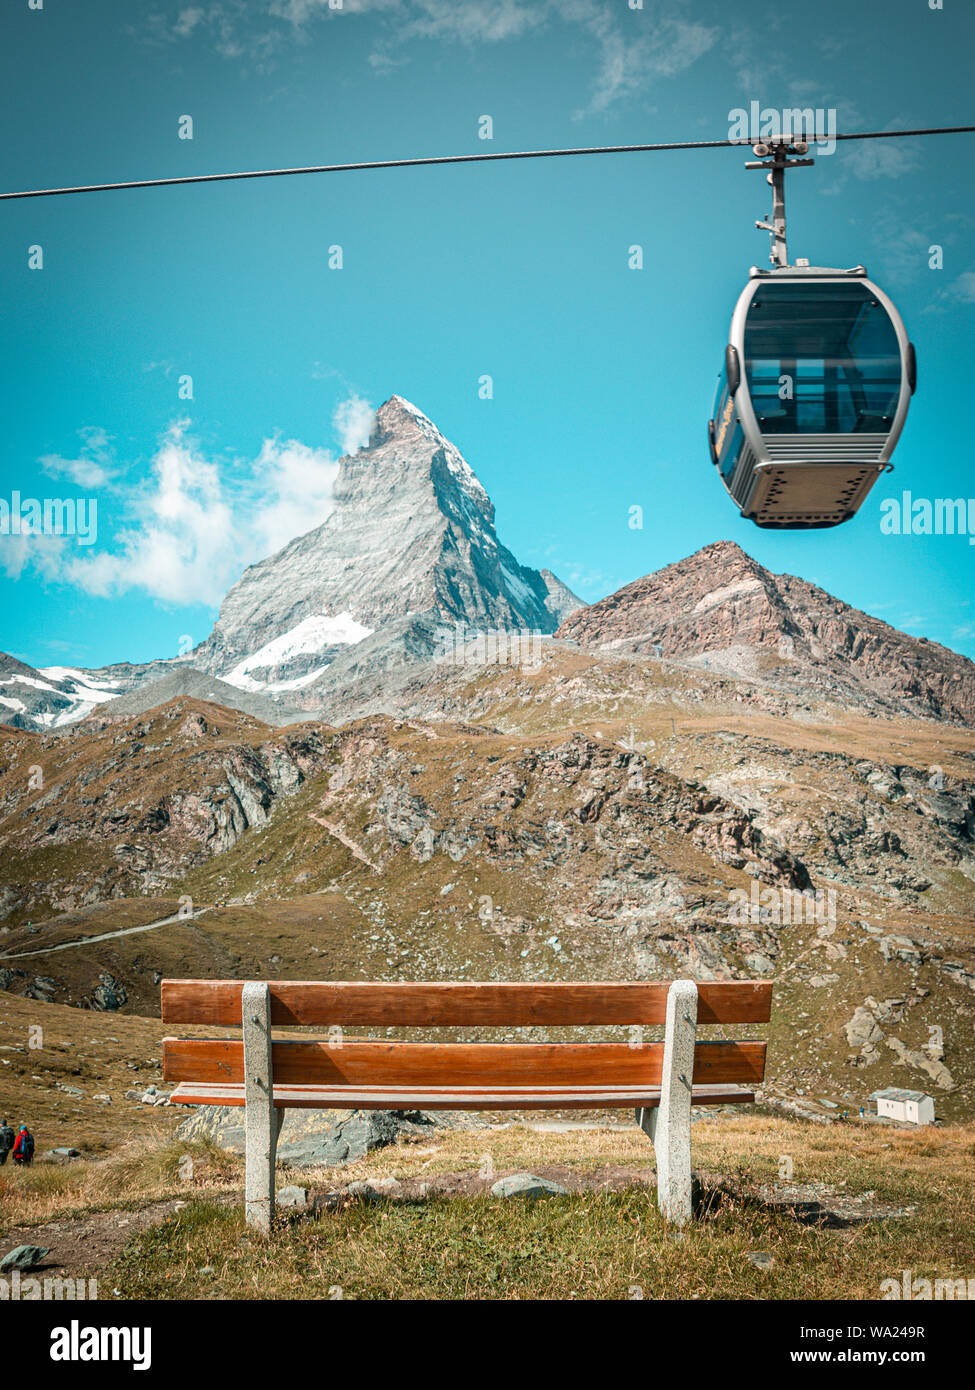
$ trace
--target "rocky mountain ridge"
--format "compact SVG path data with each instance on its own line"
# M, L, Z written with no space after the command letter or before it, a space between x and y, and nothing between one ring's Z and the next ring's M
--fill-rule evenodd
M105 674L72 667L56 667L36 669L0 651L0 723L16 728L33 729L53 729L83 718L94 709L116 698L122 691L122 683Z
M495 658L478 649L478 633L529 634L537 651L550 640L646 661L669 660L734 683L743 702L769 708L828 705L887 717L903 715L970 724L975 713L975 664L937 644L909 636L795 576L772 573L731 542L720 541L624 587L587 609L551 572L523 567L497 538L492 501L461 454L420 410L395 395L378 410L368 444L340 461L333 511L326 521L250 568L227 593L211 635L198 648L171 659L85 670L65 666L36 671L13 658L0 658L0 721L22 728L59 729L80 718L108 712L111 698L123 698L117 716L143 711L181 693L209 697L278 725L303 715L336 723L374 713L403 714L423 687L420 703L448 705L452 668L475 672Z
M705 547L688 558L639 579L584 610L568 616L556 633L587 648L650 657L676 657L747 682L753 681L858 708L972 724L975 719L975 663L925 638L914 638L849 605L799 577L772 574L732 542L722 541Z

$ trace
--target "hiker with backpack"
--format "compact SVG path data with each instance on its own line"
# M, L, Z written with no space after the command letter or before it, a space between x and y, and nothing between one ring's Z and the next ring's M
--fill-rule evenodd
M26 1166L31 1166L34 1152L34 1139L26 1125L21 1125L20 1129L17 1134L13 1149L13 1160L15 1165Z
M13 1147L15 1142L15 1135L13 1130L5 1118L0 1126L0 1166L4 1166L7 1160L10 1151Z

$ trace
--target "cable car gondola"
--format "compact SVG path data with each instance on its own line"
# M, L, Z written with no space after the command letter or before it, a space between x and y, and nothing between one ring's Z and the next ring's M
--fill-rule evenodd
M788 160L787 153L805 153L806 144L781 142L773 148L755 146L756 154L772 153L772 160L746 166L768 168L774 192L772 223L756 223L772 235L772 270L753 268L735 309L708 430L711 457L728 492L745 517L766 528L798 529L832 527L853 517L881 473L891 470L890 458L903 426L916 382L916 358L902 320L892 301L869 279L863 266L842 270L812 267L805 260L789 266L785 242L784 170L812 160Z

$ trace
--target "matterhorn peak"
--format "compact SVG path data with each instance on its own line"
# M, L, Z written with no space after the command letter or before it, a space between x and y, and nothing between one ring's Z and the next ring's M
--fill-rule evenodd
M422 411L395 393L378 408L368 444L341 459L334 490L334 509L322 524L289 542L281 551L250 567L226 595L211 636L192 657L195 665L245 689L313 698L337 675L329 668L364 642L363 652L380 651L384 667L391 661L383 635L394 633L414 661L421 645L414 628L431 635L440 627L550 633L581 603L554 576L523 566L497 538L492 500L461 453Z
M473 470L458 450L441 432L431 419L417 407L400 395L394 394L380 406L376 414L367 450L380 450L384 445L400 443L406 447L397 455L401 460L436 473L439 467L445 486L458 486L493 525L494 509L486 491ZM353 457L357 459L365 451L361 450ZM339 490L344 485L340 479Z
M376 411L368 447L372 448L393 436L419 435L431 442L441 445L450 445L432 420L417 407L400 395L394 393Z
M439 433L431 420L417 407L401 395L394 393L379 407L376 418L380 420L387 419L391 420L404 415L421 426L424 426L434 433Z

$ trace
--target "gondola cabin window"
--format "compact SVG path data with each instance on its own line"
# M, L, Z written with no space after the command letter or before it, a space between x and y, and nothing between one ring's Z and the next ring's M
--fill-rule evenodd
M885 308L862 283L806 283L762 284L752 299L745 325L745 369L754 409L762 434L822 434L879 433L889 431L896 411L901 385L901 357L896 331Z

